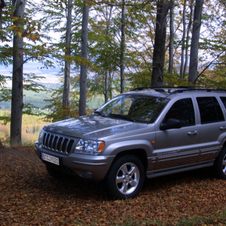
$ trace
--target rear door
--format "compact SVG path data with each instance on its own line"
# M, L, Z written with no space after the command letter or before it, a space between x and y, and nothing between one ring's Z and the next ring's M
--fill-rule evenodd
M196 127L194 107L192 98L183 98L185 99L180 99L174 102L164 117L162 121L157 125L156 131L156 139L155 148L154 152L156 157L156 164L155 168L156 172L159 172L176 168L182 167L182 166L195 164L198 162L199 154L199 134ZM166 122L171 118L180 120L181 128L175 129L169 129L163 131L159 129L161 122Z
M212 160L216 158L216 156L221 148L220 136L224 133L226 133L226 124L222 110L218 100L216 97L212 96L205 97L201 96L196 98L200 115L200 123L198 127L199 128L200 140L200 161L204 161L203 162Z

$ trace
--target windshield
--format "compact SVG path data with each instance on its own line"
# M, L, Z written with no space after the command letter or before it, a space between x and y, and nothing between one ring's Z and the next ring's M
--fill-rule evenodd
M169 100L165 98L159 97L148 96L136 95L126 94L128 95L122 95L115 98L111 100L107 103L95 111L95 113L97 113L103 116L108 117L113 117L139 122L153 123L161 112Z

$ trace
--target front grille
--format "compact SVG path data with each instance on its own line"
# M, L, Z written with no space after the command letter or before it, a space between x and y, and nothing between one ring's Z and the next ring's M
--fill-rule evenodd
M72 150L76 144L78 140L73 138L68 137L50 133L44 133L43 140L43 146L48 149L52 151L68 154L69 152L70 154Z

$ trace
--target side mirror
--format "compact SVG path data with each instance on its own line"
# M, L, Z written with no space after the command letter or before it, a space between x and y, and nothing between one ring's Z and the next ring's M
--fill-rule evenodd
M181 125L180 120L171 118L169 119L168 119L166 123L161 123L160 126L160 130L165 130L177 128L181 128Z

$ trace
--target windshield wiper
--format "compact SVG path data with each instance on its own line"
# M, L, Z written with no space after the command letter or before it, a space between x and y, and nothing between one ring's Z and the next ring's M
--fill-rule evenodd
M94 113L96 113L100 115L102 115L102 112L95 110L94 109Z
M122 119L129 121L136 122L136 120L132 119L129 117L125 115L113 114L109 114L108 116L113 118L117 118Z
M109 115L107 114L103 114L102 112L95 110L94 113L96 113L101 116L105 117Z

